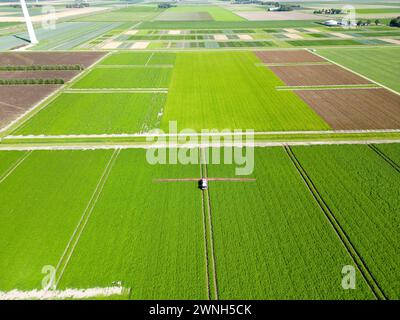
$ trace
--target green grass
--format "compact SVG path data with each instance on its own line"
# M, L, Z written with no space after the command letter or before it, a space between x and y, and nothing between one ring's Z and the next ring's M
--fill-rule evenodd
M134 53L128 52L119 52L105 58L105 59L101 61L100 65L147 65L145 64L152 65L173 65L175 61L175 53L141 52Z
M166 94L158 93L64 93L56 99L16 130L14 133L24 135L38 135L42 134L49 135L80 134L106 134L129 133L137 133L149 130L155 128L158 124L158 114L163 107L166 99Z
M352 49L352 48L321 49L316 52L321 55L357 72L393 89L400 92L400 84L399 80L400 68L400 47L383 47L379 48Z
M207 299L201 199L201 195L196 182L154 183L153 179L162 178L199 177L199 165L151 165L146 163L146 150L127 150L122 151L106 184L72 258L60 283L61 288L77 287L81 288L110 286L115 281L121 281L124 286L132 289L131 299Z
M231 128L254 129L258 131L283 130L316 130L329 129L328 125L320 118L297 96L293 92L285 91L277 91L274 87L283 85L282 81L271 71L264 67L255 66L261 62L252 52L224 52L208 53L178 53L162 122L162 128L167 129L169 120L177 120L179 128L191 128L196 130L218 128L218 129Z
M294 147L294 152L346 234L361 256L370 271L388 298L393 299L399 299L400 295L398 274L400 273L400 257L398 249L400 218L398 214L400 210L400 191L396 186L400 185L400 175L371 149L366 146L319 146L306 148Z
M12 151L8 151L4 152L0 152L0 181L3 177L3 176L12 165L22 158L22 157L25 153L24 152Z
M171 74L172 73L170 68L165 68L149 67L145 68L139 67L141 68L96 68L92 70L85 76L72 86L75 88L84 89L91 88L167 88L169 85Z
M213 232L215 247L217 278L220 299L350 299L373 298L370 290L362 279L361 274L357 273L357 290L343 290L341 286L341 270L344 265L352 264L352 260L322 213L282 148L255 148L255 170L253 175L257 180L253 182L210 182L209 187L212 209ZM208 176L213 177L227 177L234 176L233 166L225 165L210 165Z
M40 151L33 153L4 181L0 185L0 242L0 291L8 291L13 289L30 290L35 288L42 289L41 282L44 276L41 272L43 266L48 265L56 266L86 206L111 154L111 151Z

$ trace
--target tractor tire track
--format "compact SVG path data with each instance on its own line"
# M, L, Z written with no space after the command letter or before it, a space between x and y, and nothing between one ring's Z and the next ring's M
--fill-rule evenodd
M30 156L33 151L32 150L25 153L13 163L12 164L1 176L0 174L0 184L8 178L19 166L24 160Z
M372 144L368 144L368 147L371 149L381 158L387 163L395 170L399 173L400 173L400 166L388 156L376 146Z
M304 182L323 213L346 249L346 250L350 256L374 295L379 300L387 300L386 296L379 284L370 271L364 260L352 243L349 237L339 223L334 214L321 195L313 182L293 152L290 146L285 146L284 148L289 158Z
M202 191L205 195L207 203L207 209L208 227L210 243L210 250L212 270L214 294L214 299L218 301L218 286L217 277L216 264L214 242L213 233L212 216L211 201L209 189L209 185L208 188ZM205 158L204 149L200 148L200 153L202 157L202 178L207 179L208 174L207 165Z

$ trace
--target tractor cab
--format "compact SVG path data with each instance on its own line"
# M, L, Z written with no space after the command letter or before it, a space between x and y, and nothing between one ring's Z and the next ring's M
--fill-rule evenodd
M204 190L208 189L208 184L207 179L202 178L202 180L201 178L198 182L198 185L199 189Z

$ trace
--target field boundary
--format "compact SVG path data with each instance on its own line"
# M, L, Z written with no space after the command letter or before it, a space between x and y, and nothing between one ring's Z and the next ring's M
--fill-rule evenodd
M98 200L107 181L111 171L117 159L121 149L116 149L112 154L103 172L85 209L65 249L56 267L56 282L55 281L56 288L59 283L69 262L72 255L78 242L94 209ZM59 275L57 273L60 269Z
M130 293L130 289L122 287L117 286L113 287L101 287L81 289L72 288L68 288L64 290L39 290L35 289L30 291L24 291L15 289L7 292L0 291L0 300L44 300L57 299L61 300L66 299L80 299L102 297L129 295Z
M123 138L146 137L186 137L193 136L197 137L212 136L244 136L250 133L245 131L244 132L240 131L236 132L232 132L224 133L225 132L217 133L130 133L108 134L81 134L59 135L8 135L2 139L4 140L15 139L63 139L86 138ZM314 131L259 131L251 132L251 134L258 135L295 135L299 134L318 135L341 134L350 134L379 133L400 133L400 129L382 129L380 130L336 130Z
M358 252L346 233L325 201L301 164L289 146L285 146L284 148L289 158L309 190L312 196L329 222L331 226L342 243L355 264L373 293L378 300L386 300L387 298L383 291L369 269L362 257Z
M236 143L215 144L211 143L189 144L172 144L158 145L142 143L113 143L107 144L103 143L59 144L43 144L35 145L29 144L25 145L21 144L0 144L0 151L7 151L52 150L104 150L127 149L141 149L164 148L187 148L230 147L257 147L262 148L292 146L305 146L328 145L357 145L380 144L385 144L400 143L400 139L389 139L375 140L368 139L364 140L358 140L316 141L288 141L266 142L242 143Z
M386 154L373 144L368 144L368 146L371 149L380 157L394 169L399 173L400 173L400 166L388 156Z
M20 157L8 167L8 168L0 177L0 184L10 176L19 166L22 162L31 155L32 151L28 151Z

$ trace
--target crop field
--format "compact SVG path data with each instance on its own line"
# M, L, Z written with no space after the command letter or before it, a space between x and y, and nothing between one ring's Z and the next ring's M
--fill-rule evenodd
M178 21L183 19L188 21L190 21L193 13L206 13L209 18L203 20L228 21L240 21L244 20L244 19L228 10L220 7L212 6L178 6L180 7L175 7L167 9L164 13L159 16L156 20L169 20L171 21L178 20ZM163 17L164 14L167 17ZM182 14L184 17L181 17ZM185 15L187 18L185 19Z
M363 257L366 264L388 298L399 299L400 293L398 283L398 277L400 262L398 253L399 227L399 188L392 188L400 183L400 176L394 172L393 167L386 163L372 150L366 147L358 146L342 146L335 147L296 148L294 152L330 208L344 231Z
M152 52L154 53L146 52L139 52L135 53L127 52L119 52L109 56L100 62L100 65L140 65L142 66L147 65L151 66L152 65L173 65L175 61L176 53L168 53Z
M30 290L38 287L42 278L41 269L45 264L57 266L58 276L57 285L59 289L108 287L117 281L130 290L129 299L158 299L163 298L204 299L215 293L219 299L288 299L292 298L323 299L375 299L370 280L389 298L396 299L399 295L396 277L399 264L396 243L398 239L398 190L391 187L398 184L399 177L391 166L368 146L293 147L295 154L366 265L369 277L365 280L357 268L357 290L345 291L340 286L340 271L343 265L354 265L352 256L315 201L283 148L257 148L255 154L256 168L252 175L257 181L241 182L211 181L207 198L209 204L212 229L205 227L202 215L202 198L195 181L179 181L180 178L195 178L200 176L200 165L168 165L154 166L146 162L146 150L127 150L0 152L1 170L25 158L0 184L0 195L8 201L1 202L1 274L0 289L6 291L15 288ZM208 177L234 177L234 165L209 165L205 168ZM209 232L213 250L205 243L204 228ZM169 182L158 182L153 179L177 179ZM216 267L210 267L210 258Z
M63 2L55 5L57 19L51 28L45 24L47 5L28 3L38 43L29 35L19 6L3 1L0 10L0 300L223 300L400 300L400 50L400 33L395 15L400 5L390 2L355 1L357 24L348 28L340 24L345 12L338 13L343 4L337 1L283 2L278 10L273 3L242 3L225 1L165 2L99 0L74 8ZM339 21L336 26L328 27L327 19Z
M56 265L87 204L107 161L111 156L111 151L79 152L58 152L50 151L31 153L8 178L1 182L0 188L1 198L8 200L0 203L1 238L0 263L2 274L0 281L0 288L7 291L16 288L24 290L37 288L42 278L41 270L44 265ZM21 183L25 186L21 191Z
M371 129L395 129L400 127L400 96L384 89L345 89L323 90L312 90L296 91L297 95L300 97L310 106L333 128L337 130L362 129L366 130Z
M171 76L171 71L169 68L151 67L149 66L145 68L130 68L120 67L100 68L96 68L92 70L80 80L73 85L73 88L81 89L96 88L168 88Z
M307 65L305 66L270 66L269 68L283 81L290 86L337 85L348 85L367 84L371 82L339 67L335 65Z
M348 299L373 298L365 282L361 282L355 295L335 285L340 275L336 272L342 265L351 264L351 259L312 198L283 149L270 148L257 150L255 159L257 166L254 172L257 181L248 183L210 182L210 197L212 206L217 278L221 299L237 299L244 295L253 299L290 299L294 298L309 299ZM232 166L210 165L209 176L233 176L234 170ZM254 243L258 244L255 249Z
M43 109L34 117L18 128L15 134L34 134L38 135L42 134L51 135L76 134L99 134L112 133L119 134L144 132L158 127L159 123L159 119L158 115L162 109L166 99L166 94L160 93L64 93Z
M88 67L105 54L99 52L75 53L70 52L50 53L28 53L24 52L18 53L0 53L0 78L2 81L12 79L17 79L23 82L12 85L0 85L0 129L15 120L37 104L60 88L62 83L66 82L81 73L84 68ZM56 80L62 80L54 84L46 83L46 80ZM37 80L33 84L28 81L33 79Z
M302 101L292 92L275 90L275 86L284 85L272 72L265 68L256 65L260 60L252 53L247 52L231 53L181 53L177 54L175 65L161 126L166 129L169 120L176 120L181 128L192 128L198 130L202 128L220 128L251 128L258 131L289 130L321 130L330 128Z
M317 51L321 55L361 74L390 88L399 92L400 90L400 83L397 75L400 73L400 46L395 46L393 47L374 48L358 49L336 49L321 49Z

